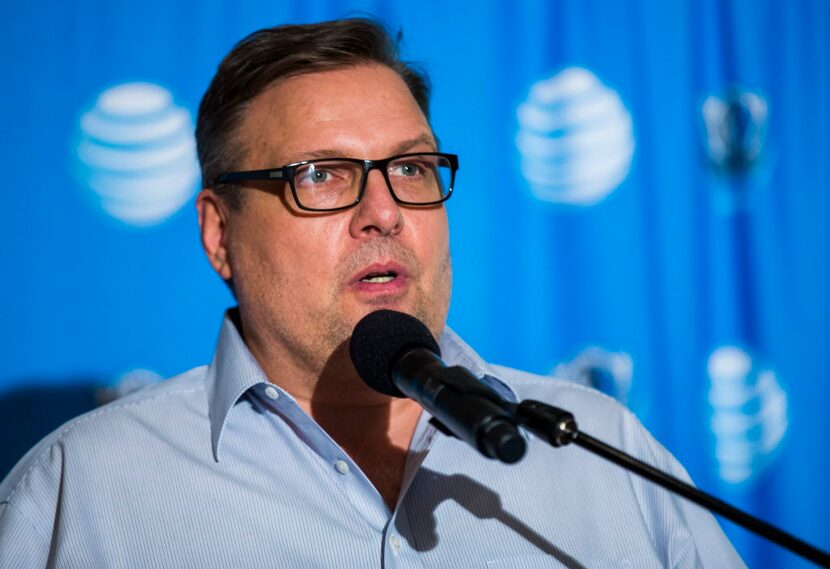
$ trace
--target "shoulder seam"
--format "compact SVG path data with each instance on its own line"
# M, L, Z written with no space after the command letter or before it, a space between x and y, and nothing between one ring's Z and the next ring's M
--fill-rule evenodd
M637 419L633 411L616 399L600 391L575 382L565 380L552 376L543 376L519 370L511 370L502 366L492 366L496 372L504 369L520 372L524 377L517 382L505 382L516 390L521 384L528 385L549 385L552 383L575 390L591 394L614 404L623 410L624 413L631 418ZM500 380L505 381L501 376L496 375Z
M9 498L3 501L0 501L0 504L5 504L6 508L2 515L5 516L7 511L13 509L25 519L39 536L44 540L48 542L50 538L42 532L38 526L26 512L11 502L11 495Z
M607 394L600 391L575 382L566 380L553 376L540 376L536 374L519 370L514 370L500 366L493 366L495 371L505 370L517 372L521 373L524 377L518 381L526 385L549 385L552 383L592 394L619 404L621 403ZM498 377L504 381L499 375Z

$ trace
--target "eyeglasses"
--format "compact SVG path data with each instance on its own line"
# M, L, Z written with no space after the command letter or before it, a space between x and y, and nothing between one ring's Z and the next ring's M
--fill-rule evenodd
M288 181L295 200L300 209L309 211L330 212L347 209L358 204L363 197L369 172L374 169L380 170L395 201L401 204L415 206L427 206L441 203L450 198L458 165L458 156L453 154L428 152L403 154L380 160L366 160L351 158L326 158L293 163L278 168L227 173L220 176L217 181L222 184L243 181Z

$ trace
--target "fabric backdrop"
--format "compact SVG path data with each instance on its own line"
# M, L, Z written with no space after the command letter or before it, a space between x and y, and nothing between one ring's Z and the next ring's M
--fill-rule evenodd
M459 154L461 167L449 208L455 276L449 323L488 360L597 386L627 404L688 469L699 486L826 549L830 547L828 419L830 340L830 4L824 0L521 1L517 2L282 0L251 2L175 0L132 2L28 0L0 5L4 22L1 156L4 183L0 328L0 477L44 433L70 417L134 387L209 361L228 294L205 260L199 247L193 199L198 184L191 130L199 101L221 57L244 35L261 27L371 14L402 34L402 53L428 70L434 83L433 124L445 150ZM809 564L729 523L723 525L750 567L805 567Z

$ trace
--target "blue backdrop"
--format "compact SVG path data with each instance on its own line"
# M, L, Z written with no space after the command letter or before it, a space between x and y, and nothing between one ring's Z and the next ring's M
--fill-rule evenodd
M828 417L830 340L830 3L823 0L675 0L668 2L595 0L507 2L283 0L248 2L178 0L55 2L34 0L0 5L6 29L0 40L5 55L1 152L4 182L0 340L0 478L35 440L64 420L131 386L208 362L224 309L232 300L201 254L192 197L198 186L193 164L192 122L201 96L219 61L237 39L260 27L370 13L403 33L403 53L429 71L434 84L433 123L444 149L461 155L457 192L449 203L455 276L449 323L490 361L592 384L625 402L685 465L700 486L824 548L830 548ZM804 567L810 565L726 522L724 527L750 567Z

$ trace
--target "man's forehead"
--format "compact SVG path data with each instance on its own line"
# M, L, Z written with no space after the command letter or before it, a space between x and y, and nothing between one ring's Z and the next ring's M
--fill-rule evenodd
M355 157L379 158L412 150L437 150L436 141L426 118L405 83L394 70L382 65L360 65L293 76L273 83L252 100L246 111L240 131L252 159L277 159L285 163L317 158L371 153Z
M390 149L389 155L403 154L413 151L422 151L426 150L433 151L437 150L437 144L434 137L431 133L425 133L416 137L402 141ZM343 149L335 148L324 148L320 149L310 149L302 151L302 156L298 156L293 161L291 155L287 156L288 162L294 162L311 159L342 157L350 157L345 155ZM370 159L380 159L385 158L385 156L377 156Z
M263 104L273 107L295 106L300 107L319 107L329 102L344 99L354 104L357 97L370 101L387 100L393 96L406 100L420 110L411 92L402 77L392 69L387 66L379 64L360 64L351 66L311 71L306 73L294 74L271 82L254 97L250 104Z

